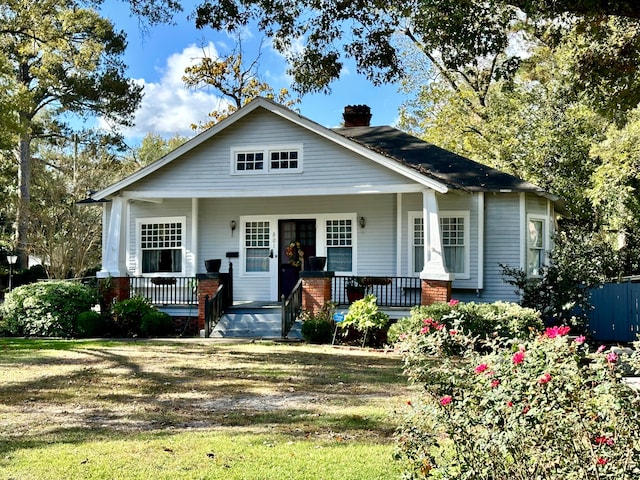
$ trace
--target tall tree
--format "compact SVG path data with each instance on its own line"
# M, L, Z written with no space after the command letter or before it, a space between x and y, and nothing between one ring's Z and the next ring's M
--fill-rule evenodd
M31 196L31 183L32 143L33 139L57 136L66 128L65 122L71 114L86 115L99 115L116 124L127 125L141 98L141 88L124 76L125 66L120 59L126 46L124 34L116 32L111 22L101 17L93 10L83 8L73 0L45 0L28 3L17 0L7 0L0 9L0 57L10 69L12 86L9 99L13 106L12 115L18 123L18 137L14 151L18 166L18 202L15 240L21 264L25 265L28 242L29 216Z
M298 103L299 99L291 98L287 89L283 88L276 92L269 84L261 80L258 71L261 52L261 47L255 59L247 64L244 59L241 39L238 37L235 49L230 54L216 58L209 57L205 51L197 64L187 67L183 79L188 88L212 88L225 99L227 103L209 113L210 121L192 125L193 129L203 130L209 128L239 109L254 98L261 96L272 99L291 108Z

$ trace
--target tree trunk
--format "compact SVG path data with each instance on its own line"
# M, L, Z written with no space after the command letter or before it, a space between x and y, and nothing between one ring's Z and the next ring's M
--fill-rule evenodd
M28 268L28 232L30 212L30 193L31 171L31 157L30 153L31 137L30 133L22 133L19 142L18 195L18 203L16 225L15 229L16 253L18 257L16 268L24 269Z

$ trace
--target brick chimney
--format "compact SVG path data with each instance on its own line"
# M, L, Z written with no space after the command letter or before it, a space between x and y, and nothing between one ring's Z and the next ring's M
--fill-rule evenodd
M344 123L344 127L358 127L363 126L367 127L370 126L370 121L372 116L371 111L369 106L365 105L349 105L345 106L343 115Z

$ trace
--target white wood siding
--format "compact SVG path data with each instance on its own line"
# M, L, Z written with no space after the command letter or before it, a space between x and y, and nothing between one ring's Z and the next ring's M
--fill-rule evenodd
M177 200L167 200L161 203L154 203L138 201L133 201L129 203L127 246L126 263L130 275L138 275L139 271L138 258L137 260L139 242L138 233L136 226L136 220L140 218L160 218L167 217L186 216L186 225L183 226L184 252L185 256L184 263L185 275L191 276L195 273L193 267L195 259L192 253L192 248L191 227L192 223L191 212L191 199L179 199Z
M507 301L519 301L518 297L514 291L514 287L505 283L500 264L516 267L520 266L521 234L520 229L519 198L517 194L489 194L485 194L485 274L484 289L476 301L490 302L502 300Z
M191 192L210 192L212 197L224 196L224 192L255 192L256 196L264 196L268 192L275 191L282 195L296 188L334 189L340 187L344 188L385 186L399 184L412 184L406 178L304 129L261 109L257 109L248 116L238 121L203 144L132 186L132 190L138 192L162 192L167 196L187 196ZM303 168L302 173L231 175L231 150L236 147L251 146L285 145L298 144L303 146L302 158Z

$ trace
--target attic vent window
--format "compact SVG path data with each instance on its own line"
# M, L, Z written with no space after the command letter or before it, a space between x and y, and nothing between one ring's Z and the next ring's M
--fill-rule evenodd
M285 145L283 146L249 147L242 147L232 148L232 174L271 174L298 173L302 172L302 145Z

